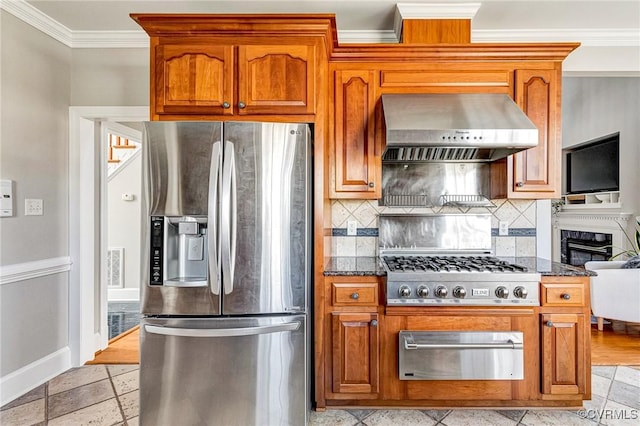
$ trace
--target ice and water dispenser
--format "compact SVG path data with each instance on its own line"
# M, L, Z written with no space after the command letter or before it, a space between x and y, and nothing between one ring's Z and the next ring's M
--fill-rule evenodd
M207 221L206 217L192 216L171 217L167 216L151 216L151 270L150 285L178 286L183 287L196 287L208 285L208 244Z

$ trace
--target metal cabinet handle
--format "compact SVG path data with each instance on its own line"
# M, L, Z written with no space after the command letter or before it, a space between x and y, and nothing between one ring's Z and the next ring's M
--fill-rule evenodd
M368 185L370 188L374 188L374 182L369 182Z
M436 342L430 343L418 343L410 342L405 339L404 344L404 348L407 350L419 350L442 349L523 349L523 342L515 341L511 339L505 342L470 343L440 343Z
M570 300L571 298L570 294L566 293L565 293L561 295L562 299L566 300Z
M547 321L545 325L548 327L553 327L554 325L552 321Z
M230 103L228 102L223 102L222 106L225 110L226 109L230 108Z
M517 182L516 185L516 187L522 187L524 186L524 182Z
M371 324L372 327L376 327L378 325L378 321L376 320L372 320L370 324Z
M240 102L239 101L238 106L240 109L244 109L246 106L247 105L243 102Z
M355 300L359 299L359 294L356 292L355 292L351 294L351 298Z

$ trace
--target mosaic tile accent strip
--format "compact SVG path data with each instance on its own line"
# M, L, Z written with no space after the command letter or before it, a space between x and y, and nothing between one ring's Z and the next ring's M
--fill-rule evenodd
M527 237L536 237L536 228L512 228L510 227L508 231L508 235L505 236L499 235L499 229L492 227L491 231L491 235L495 237L516 237L520 236Z

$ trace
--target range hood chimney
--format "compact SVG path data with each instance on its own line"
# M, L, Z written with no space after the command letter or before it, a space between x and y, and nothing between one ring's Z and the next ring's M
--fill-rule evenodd
M538 129L523 112L507 95L501 94L386 94L381 97L386 127L386 146L382 161L424 161L485 162L497 160L522 150L534 147L538 144Z

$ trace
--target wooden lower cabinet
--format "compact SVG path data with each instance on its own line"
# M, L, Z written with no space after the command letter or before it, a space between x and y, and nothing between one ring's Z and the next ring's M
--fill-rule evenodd
M376 395L378 391L379 359L378 314L372 313L339 313L332 313L332 347L331 352L333 376L332 383L332 389L334 393L365 394Z
M541 337L541 392L543 400L566 399L590 399L591 358L590 311L590 277L543 277L541 287L540 329Z
M585 394L587 381L585 363L585 316L580 313L556 313L554 314L541 314L541 337L542 373L541 381L543 397L559 395L576 395Z
M318 408L331 407L447 407L572 408L581 406L583 400L591 398L589 277L544 276L541 283L540 306L503 308L475 307L383 307L384 282L374 277L330 277L325 280L324 293L325 302L323 352L325 366L322 398ZM462 331L523 332L524 380L400 380L398 360L399 331Z

